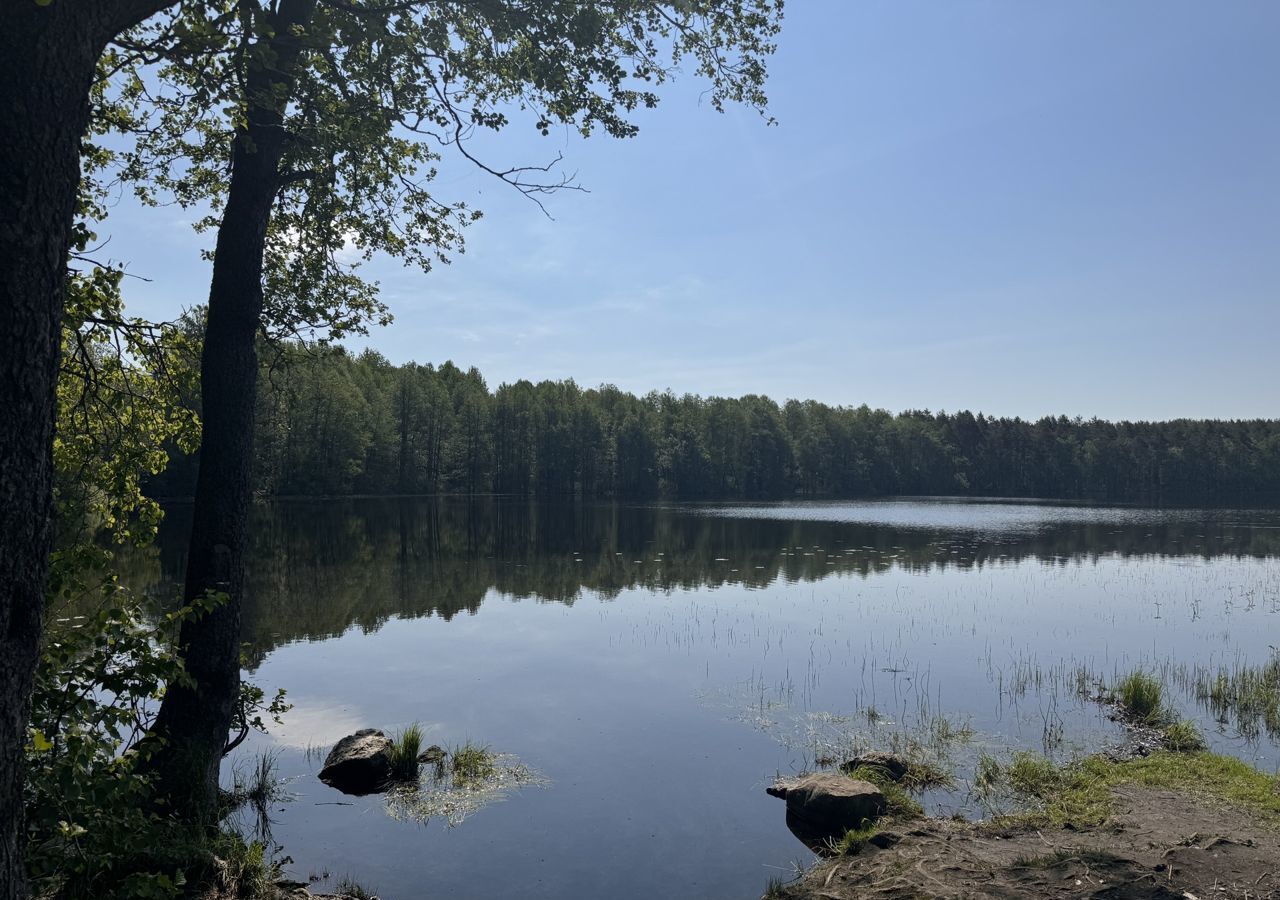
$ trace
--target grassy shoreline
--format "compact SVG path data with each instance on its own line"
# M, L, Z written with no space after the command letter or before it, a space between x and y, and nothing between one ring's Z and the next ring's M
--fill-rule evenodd
M1097 754L1058 766L1036 753L1021 753L985 772L985 789L1012 802L1013 808L977 822L929 817L898 808L891 817L831 845L832 854L791 884L771 883L764 896L770 900L802 900L912 896L1002 896L994 886L1025 896L1095 896L1085 888L1120 884L1145 888L1161 885L1189 890L1235 876L1251 883L1237 890L1218 887L1217 897L1265 897L1273 894L1249 891L1265 880L1278 878L1270 862L1280 853L1280 775L1265 772L1237 758L1207 751L1181 752L1165 749L1123 760ZM873 843L868 836L890 830L890 839ZM1179 854L1191 856L1180 866L1167 861ZM1223 850L1241 848L1239 858Z

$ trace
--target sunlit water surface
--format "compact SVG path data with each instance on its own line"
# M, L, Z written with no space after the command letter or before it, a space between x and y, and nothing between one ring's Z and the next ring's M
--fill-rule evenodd
M1276 769L1280 734L1215 715L1197 700L1196 676L1224 667L1266 663L1280 640L1280 513L1273 510L1153 510L1019 502L895 501L823 504L609 506L417 500L280 502L256 511L245 623L251 665L245 676L268 690L284 686L293 707L282 724L237 750L239 765L273 749L293 800L273 806L271 834L296 878L349 876L389 900L412 898L750 897L812 858L784 824L783 805L763 792L772 779L866 747L904 747L939 758L956 771L960 786L925 798L934 811L983 814L967 783L978 754L1033 749L1063 758L1120 742L1124 734L1086 694L1138 666L1160 674L1180 715L1199 720L1214 747ZM333 741L363 726L393 730L413 721L425 725L428 741L450 747L470 740L513 755L544 779L454 822L393 819L381 797L347 798L316 780L319 759ZM163 599L177 591L188 510L175 507L154 550L130 559L127 579Z

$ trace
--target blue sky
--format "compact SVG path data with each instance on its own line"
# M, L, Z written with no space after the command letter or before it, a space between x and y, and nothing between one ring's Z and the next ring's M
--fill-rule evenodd
M475 203L487 216L469 231L466 255L428 275L381 260L367 271L380 281L397 321L363 340L393 360L478 365L490 382L571 377L586 387L608 382L630 390L812 398L835 404L1132 418L1280 416L1280 51L1280 3L1004 2L997 0L790 0L770 83L774 128L744 109L715 114L692 75L671 86L660 109L640 115L641 136L628 141L513 131L489 147L495 163L540 162L559 151L590 193L563 193L548 202L554 220L486 175L449 163L436 184L440 196ZM205 298L210 273L180 209L139 210L122 200L108 222L111 254L151 282L129 281L127 298L137 314L164 317Z

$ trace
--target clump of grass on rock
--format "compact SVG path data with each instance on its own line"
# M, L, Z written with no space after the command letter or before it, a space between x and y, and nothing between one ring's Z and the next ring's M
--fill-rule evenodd
M887 815L899 818L913 818L923 815L923 808L915 798L929 790L954 787L955 781L949 771L927 760L879 752L868 752L840 766L841 770L851 778L868 782L880 789L887 802Z
M419 760L424 734L420 724L414 723L399 731L393 738L390 758L391 778L396 781L412 781L417 779L419 771Z
M886 798L886 814L892 817L913 818L924 815L923 807L911 796L903 785L895 780L880 766L862 765L847 771L848 776L854 779L868 782L876 786Z
M1163 685L1156 677L1144 671L1138 670L1131 673L1120 681L1113 692L1114 699L1129 717L1144 724L1155 725L1165 722L1169 717L1164 702Z

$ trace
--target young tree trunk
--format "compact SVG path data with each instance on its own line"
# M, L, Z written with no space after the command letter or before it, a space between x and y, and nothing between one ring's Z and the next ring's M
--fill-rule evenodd
M80 141L89 119L89 94L97 60L110 37L166 4L134 0L101 3L88 10L67 2L48 5L7 0L0 7L0 186L0 602L0 900L25 897L22 768L32 681L40 644L52 532L52 448L67 262L79 177Z
M301 45L294 28L310 21L315 0L284 0L276 17L271 53L273 67L253 67L245 74L249 108L246 128L237 135L225 208L217 236L202 364L203 434L184 589L185 601L194 601L214 591L228 599L206 614L184 621L179 638L180 653L193 684L168 687L153 732L164 740L152 759L158 800L189 824L216 825L218 773L239 695L241 607L248 514L252 493L251 466L258 361L255 348L263 306L262 274L265 243L272 205L281 186L280 162L284 151L283 109Z

